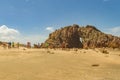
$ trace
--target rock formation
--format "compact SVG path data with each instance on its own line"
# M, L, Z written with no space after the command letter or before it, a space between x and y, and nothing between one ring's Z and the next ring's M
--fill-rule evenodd
M108 34L106 34L102 32L95 27L90 25L84 26L86 27L80 27L79 25L73 24L75 25L65 27L57 30L50 34L49 33L49 38L44 42L46 43L42 43L41 47L44 48L48 47L51 48L98 48L105 47L120 48L120 37L115 36Z

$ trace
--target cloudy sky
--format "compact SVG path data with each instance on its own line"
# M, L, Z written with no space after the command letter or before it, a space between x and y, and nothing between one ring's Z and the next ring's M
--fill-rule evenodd
M119 19L120 13L120 0L0 0L0 41L18 41L24 43L25 43L28 41L29 41L33 43L44 42L46 38L47 38L49 33L53 32L55 29L59 29L61 27L74 24L78 24L84 26L88 24L96 26L97 28L106 33L110 33L117 36L120 36L120 17Z

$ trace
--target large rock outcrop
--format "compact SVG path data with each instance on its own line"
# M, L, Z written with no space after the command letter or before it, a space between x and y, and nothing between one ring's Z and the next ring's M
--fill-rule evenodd
M93 26L89 25L88 25L84 27L80 27L79 25L73 24L75 25L65 27L57 30L50 34L49 33L49 38L45 41L46 42L42 44L41 47L46 48L46 47L53 48L96 48L105 47L120 48L120 37L109 35L111 34L106 34L102 32Z

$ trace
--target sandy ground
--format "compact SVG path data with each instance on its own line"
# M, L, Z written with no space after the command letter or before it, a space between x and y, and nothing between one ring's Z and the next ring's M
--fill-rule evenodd
M120 50L115 49L117 50L108 49L106 50L110 53L108 54L103 53L98 49L92 49L84 50L86 49L72 50L65 50L41 49L29 49L23 50L22 48L20 49L0 49L0 80L120 80Z

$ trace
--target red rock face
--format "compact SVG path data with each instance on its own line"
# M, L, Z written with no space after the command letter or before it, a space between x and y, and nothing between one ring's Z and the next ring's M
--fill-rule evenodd
M106 34L102 32L93 26L88 25L85 27L80 27L77 25L72 25L74 26L69 26L62 28L58 30L57 30L49 35L49 38L45 41L46 42L42 44L41 47L59 48L94 48L107 47L120 48L120 37L118 37Z

